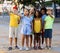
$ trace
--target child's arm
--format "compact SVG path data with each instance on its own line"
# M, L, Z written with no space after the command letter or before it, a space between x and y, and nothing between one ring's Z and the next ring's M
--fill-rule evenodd
M42 27L43 29L42 22L42 17L41 20L41 34L42 32Z
M55 18L51 15L50 16L51 18Z
M34 27L33 29L34 23L34 19L32 22L32 32L34 32Z
M18 23L19 25L20 23L20 18L19 16Z
M8 12L8 14L10 14L10 12L12 12L13 13L12 11L9 11L7 8L4 8ZM20 16L21 17L21 15L17 13L16 15ZM15 14L15 13L14 13Z
M18 20L18 24L20 24L20 20Z
M8 12L6 13L10 14L10 12L7 8L3 8Z

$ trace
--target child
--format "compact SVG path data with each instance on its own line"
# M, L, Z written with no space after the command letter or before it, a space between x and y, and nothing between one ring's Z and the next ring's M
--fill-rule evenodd
M15 48L18 49L20 48L17 46L17 41L18 33L18 29L20 18L20 17L16 15L18 13L18 9L16 5L15 7L14 5L13 10L14 11L10 12L5 8L5 9L9 14L10 18L9 31L9 43L10 41L9 48L7 49L12 50L12 43L14 37L15 44Z
M29 36L30 36L32 31L31 27L32 17L29 17L29 11L26 7L24 10L24 17L23 15L21 19L23 23L21 30L22 38L22 48L21 46L20 50L29 50L29 44L28 46L29 40ZM26 48L24 48L24 41L26 44ZM26 38L26 43L25 41Z
M41 13L40 14L39 10L36 10L33 22L33 26L34 38L34 49L37 49L38 46L38 49L42 49L40 43L41 45L41 41L40 37L42 28L42 24ZM37 44L37 45L36 46L36 44Z
M41 8L42 20L42 46L44 42L44 20L46 17L46 8L44 7L45 8Z
M34 12L34 7L31 7L31 8L29 12L29 16L33 17L31 18L33 19L34 18L34 14L35 10ZM30 49L32 49L32 40L33 38L31 33L30 38Z
M52 17L52 13L51 9L48 9L47 11L47 15L44 21L45 21L44 27L45 31L44 37L45 37L46 48L49 49L51 48L52 34L52 30L54 19L53 15ZM49 41L48 42L48 40L49 40Z

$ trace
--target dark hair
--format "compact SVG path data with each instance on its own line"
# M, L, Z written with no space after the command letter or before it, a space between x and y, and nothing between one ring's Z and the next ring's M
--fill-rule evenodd
M42 16L41 12L39 10L35 10L34 17L35 19L37 17L36 14L37 11L38 13L38 18L39 18L43 17Z
M47 9L44 7L40 9L42 10L40 11L44 10L45 14L46 14Z
M29 9L25 8L24 8L23 12L25 9L29 11Z

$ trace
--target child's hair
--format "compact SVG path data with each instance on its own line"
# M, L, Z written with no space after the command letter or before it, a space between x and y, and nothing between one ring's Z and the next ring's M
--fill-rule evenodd
M47 9L46 14L48 15L47 11L51 11L52 13L52 10L51 9Z
M39 17L40 19L42 15L40 11L39 10L35 10L34 18L36 18L37 16L36 17L36 12L38 12L38 19Z
M50 10L48 11L53 11L51 9L47 9L47 11Z
M25 8L24 8L23 12L24 10L24 15L28 15L27 16L29 15L29 9ZM25 10L27 10L28 12L28 14L26 14Z
M45 14L46 14L47 9L44 7L40 9L42 10L40 11L44 10Z
M29 11L30 10L24 7L24 8L23 12L25 9Z
M31 7L32 10L33 8L34 12L31 13L34 14L35 12L35 7Z

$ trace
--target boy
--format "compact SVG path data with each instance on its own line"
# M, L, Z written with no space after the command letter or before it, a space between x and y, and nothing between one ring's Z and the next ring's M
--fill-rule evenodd
M16 15L18 13L18 9L16 5L15 7L14 5L13 10L14 11L10 12L5 8L5 9L8 13L10 17L9 30L9 40L10 44L9 42L9 48L7 49L12 50L12 42L14 37L15 45L15 49L19 49L17 45L17 41L18 33L18 29L20 18L20 17Z
M52 13L51 9L48 9L47 11L47 15L44 21L45 21L44 27L45 31L44 37L45 37L46 48L49 49L51 48L52 34L52 30L54 19L53 15L52 17ZM49 41L48 42L48 40L49 40ZM48 43L49 43L49 44L48 45Z
M44 20L46 17L46 8L44 7L45 8L41 8L42 20L42 45L44 42L44 28L43 30L44 26Z

